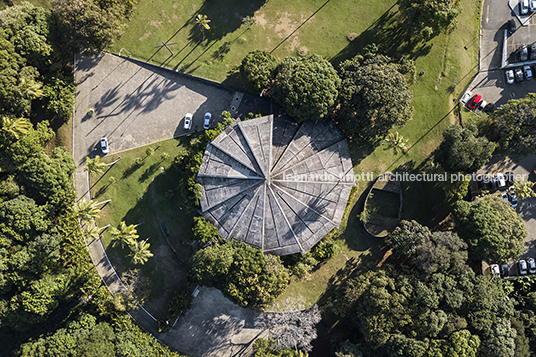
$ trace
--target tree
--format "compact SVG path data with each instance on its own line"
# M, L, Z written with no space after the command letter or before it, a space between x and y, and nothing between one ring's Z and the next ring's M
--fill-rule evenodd
M27 134L32 125L27 119L23 118L12 119L6 116L1 116L2 126L2 130L10 134L17 140L22 136Z
M401 221L399 226L391 233L392 244L394 251L410 260L418 269L430 274L437 272L455 272L467 269L467 245L456 233L448 232L436 232L432 233L428 228L419 224L415 221Z
M289 276L279 257L272 255L264 255L261 250L250 246L240 241L231 240L221 245L214 245L200 250L193 256L191 275L192 280L200 284L219 287L233 301L243 306L258 306L268 303L283 292L289 281Z
M446 170L450 172L455 172L470 173L475 172L490 159L495 148L494 143L490 142L484 137L477 137L478 131L474 124L462 129L461 125L456 124L448 127L443 134L443 140L438 148L435 152L435 160Z
M536 193L534 190L534 186L535 184L531 181L523 182L519 181L515 181L517 182L514 182L514 190L516 194L516 196L520 199L532 197L536 197Z
M89 224L86 226L85 233L86 237L91 238L94 240L96 240L100 238L100 233L107 227L102 227L100 228L98 227L94 224Z
M53 5L53 12L63 46L65 51L72 53L79 51L100 52L111 45L114 39L120 37L125 27L124 21L129 19L133 10L134 2L128 0L110 1L84 0L82 1L72 0L54 0Z
M81 221L85 221L89 223L93 222L97 218L99 218L100 209L97 207L102 203L96 203L91 199L89 202L83 199L75 204L74 208L75 214Z
M85 165L84 171L86 171L90 173L94 173L98 174L103 173L106 167L106 163L100 162L100 157L98 154L93 160L88 157L86 157L86 167Z
M256 51L249 52L244 58L241 63L240 70L241 79L247 89L255 93L261 93L262 90L268 88L273 80L278 62L274 55L268 52L259 50L254 50Z
M123 248L125 244L128 246L133 246L139 236L138 237L137 231L134 225L129 225L127 226L125 222L121 221L119 228L112 227L111 230L112 240L121 242Z
M53 78L50 82L43 87L43 99L44 105L48 112L56 116L63 122L67 122L71 116L75 98L74 94L75 86L71 79L65 80L58 78Z
M212 241L218 243L221 239L216 228L213 224L202 217L194 217L194 224L192 228L192 233L195 239L202 242Z
M486 196L480 200L471 202L459 201L455 204L454 214L459 223L459 234L466 241L468 245L469 254L472 259L481 259L490 262L505 262L509 259L520 255L523 248L523 241L527 234L527 230L520 215L516 213L509 203L498 197L492 196Z
M385 136L393 126L402 126L412 118L413 110L410 104L412 100L413 94L404 75L408 66L407 61L402 65L383 55L378 55L376 46L369 46L364 54L345 61L339 66L339 72L342 82L340 88L339 102L340 106L337 112L339 126L349 137L366 142L373 142Z
M202 32L202 42L204 39L204 33L205 29L208 30L210 29L210 25L208 24L212 21L208 19L207 15L198 14L196 17L195 21L196 23L200 28Z
M403 138L398 132L393 133L389 133L389 135L381 142L387 144L387 149L393 149L393 150L396 156L400 153L404 153L407 149L407 142L408 140Z
M306 120L314 120L321 119L329 115L338 95L338 88L341 81L333 67L329 62L318 55L314 54L303 58L288 57L283 60L277 68L277 74L272 87L274 99L281 105L289 115L293 117L299 122Z
M428 40L442 32L450 31L456 27L457 23L457 17L461 11L457 6L456 0L441 0L437 1L431 0L399 0L398 3L404 25L411 31L415 33L420 33L424 40Z
M35 80L26 80L25 78L21 78L20 81L19 85L19 89L21 92L23 98L31 100L39 98L43 95L42 84L42 83L34 81Z
M154 254L149 250L150 244L145 241L134 240L132 244L128 244L133 252L128 256L131 256L133 264L145 264Z
M500 147L504 151L514 156L521 157L532 153L536 153L536 142L534 139L534 134L536 130L536 118L534 114L536 107L536 93L529 93L523 99L510 100L500 109L495 111L491 116L494 133Z

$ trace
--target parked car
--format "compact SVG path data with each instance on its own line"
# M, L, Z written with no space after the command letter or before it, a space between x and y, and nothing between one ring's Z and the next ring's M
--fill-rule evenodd
M536 0L530 0L529 5L530 11L532 12L536 11Z
M184 118L184 130L190 130L192 125L192 121L193 115L191 113L187 113Z
M505 277L509 276L509 267L507 263L503 263L501 266L502 276Z
M527 259L528 269L529 273L531 274L535 274L536 272L536 263L533 257Z
M509 202L508 194L506 192L502 192L501 194L501 198L507 202L508 204Z
M500 272L499 265L495 264L493 264L490 266L490 270L493 275L501 277L500 276Z
M515 73L515 77L517 82L522 82L524 78L523 72L521 68L516 68L514 72Z
M526 275L527 273L527 264L525 260L520 260L518 263L519 275Z
M493 103L488 103L488 106L487 104L483 111L488 114L491 113L496 110L496 105Z
M527 14L529 10L529 0L520 0L520 13L523 14Z
M472 110L476 109L482 98L482 96L478 94L475 94L472 99L467 103L467 107Z
M528 58L528 50L527 46L523 46L518 49L519 57L520 61L526 61Z
M484 109L487 105L488 103L484 100L482 100L479 104L476 109L476 111L480 111Z
M203 124L204 129L209 129L211 120L211 114L210 112L206 112L204 116L204 126Z
M505 73L506 79L506 83L509 84L513 84L515 79L514 78L514 71L512 70L507 70Z
M511 34L516 31L516 26L515 19L509 19L507 23L507 27L509 31L510 35Z
M517 207L517 198L516 194L513 190L509 190L508 193L509 201L512 207L515 208Z
M513 185L515 180L514 179L514 173L511 171L505 173L505 177L507 186L511 186Z
M529 46L530 52L529 50L530 54L530 59L532 60L536 60L536 43L535 45L534 43Z
M506 181L505 177L502 173L498 173L497 175L496 173L496 179L498 186L498 188L502 188L506 187Z
M531 67L527 65L528 66L524 66L523 68L526 80L532 80L533 76Z
M462 98L460 100L461 103L465 105L472 96L472 92L468 91L462 96Z
M108 141L106 137L102 137L104 138L101 138L100 143L101 150L103 154L108 154L109 152L109 150Z

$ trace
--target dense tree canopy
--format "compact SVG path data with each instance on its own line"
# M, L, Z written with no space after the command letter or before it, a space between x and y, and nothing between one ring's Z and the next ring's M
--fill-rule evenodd
M419 33L424 40L428 40L442 32L448 31L456 27L457 23L457 18L461 11L456 0L399 0L398 5L405 25L415 33Z
M277 68L277 74L272 87L274 99L284 108L287 113L298 121L322 119L327 116L335 103L338 93L338 89L341 81L334 68L329 62L318 55L314 54L303 58L288 57L283 60Z
M240 74L243 82L247 89L255 93L261 93L262 90L269 87L274 77L275 70L278 63L274 55L265 51L258 50L248 53L242 61L240 68Z
M401 221L399 227L396 228L391 235L391 242L396 252L407 258L421 270L427 273L444 272L455 272L467 269L467 245L456 233L448 232L436 232L432 233L428 228L419 224L415 221Z
M472 173L475 172L490 159L495 148L494 143L490 142L484 137L478 137L478 130L474 125L464 128L457 124L448 127L443 134L443 140L435 153L435 160L446 170L452 172Z
M513 356L514 348L510 339L516 334L509 321L514 316L514 305L497 282L492 282L485 276L476 276L470 269L450 276L441 273L407 275L389 268L385 270L371 270L351 279L345 284L337 304L332 305L333 311L345 318L351 328L358 330L363 337L361 347L367 356L397 356L418 357L469 356L474 357L478 355L503 356ZM498 340L506 342L499 353L494 349Z
M112 44L113 40L122 35L125 27L124 19L129 19L133 10L134 2L130 0L107 1L95 0L54 0L53 5L54 14L58 27L60 43L72 53L76 53L80 51L100 52Z
M279 257L272 255L264 255L261 250L252 247L240 241L230 241L221 245L213 245L199 251L194 255L191 276L193 280L201 284L219 287L234 301L243 306L256 306L268 303L282 293L289 281L289 276Z
M220 242L220 237L217 229L212 223L208 221L205 218L197 216L199 217L194 217L194 224L192 228L192 233L195 239L202 242L212 241L213 242Z
M498 197L494 196L486 196L479 200L471 202L463 201L458 201L455 205L454 213L459 223L459 234L468 244L470 257L473 259L482 259L492 263L500 263L508 261L508 259L519 257L523 248L523 241L527 234L527 230L521 216L513 209L509 203Z
M509 100L503 107L492 114L492 120L494 132L501 149L507 153L517 156L522 156L536 152L536 93L530 93L522 99Z
M339 99L340 107L338 114L339 125L348 136L363 141L373 141L383 138L393 126L403 126L412 116L413 110L410 105L413 96L405 76L408 70L407 65L402 65L383 55L378 55L375 48L369 48L364 56L359 55L340 64L339 74L342 80Z

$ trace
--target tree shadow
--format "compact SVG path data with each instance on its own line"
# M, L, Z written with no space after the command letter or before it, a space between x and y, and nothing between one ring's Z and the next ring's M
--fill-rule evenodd
M414 60L429 53L433 44L423 42L415 36L413 29L409 26L404 26L401 22L396 3L390 8L355 39L337 54L330 59L331 63L336 66L343 61L352 58L361 52L368 45L374 43L378 45L379 51L393 58L398 58L405 55Z
M188 35L188 39L194 41L201 41L203 35L200 27L195 22L195 17L199 14L206 15L209 20L210 29L204 31L205 40L209 42L213 41L217 42L228 34L232 33L243 26L242 19L247 16L253 17L256 11L264 5L267 0L251 0L246 2L240 1L228 1L224 2L204 1L202 6L189 21L194 25L190 30Z

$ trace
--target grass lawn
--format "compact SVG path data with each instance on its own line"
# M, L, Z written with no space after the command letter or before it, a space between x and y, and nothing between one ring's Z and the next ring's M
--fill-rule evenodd
M403 128L395 128L408 142L410 148L405 154L397 155L381 146L366 149L351 142L350 148L356 174L371 172L376 176L386 171L403 170L421 170L441 140L444 128L460 120L456 108L457 100L478 70L480 0L461 0L460 5L463 9L457 29L449 34L443 34L426 43L411 43L397 25L398 11L394 1L380 2L350 1L298 0L290 2L281 0L208 2L189 0L178 2L157 0L138 2L134 15L123 36L110 50L116 53L123 47L135 57L235 86L240 86L236 70L245 54L256 49L272 51L279 60L289 55L319 53L336 65L341 61L355 56L369 43L377 43L380 49L393 56L406 54L416 61L416 78L411 88L414 92L413 105L415 112L412 120ZM340 243L340 254L317 269L310 278L300 281L294 280L275 304L290 300L304 300L309 304L316 302L322 297L334 276L348 261L382 263L385 250L383 241L367 236L356 216L361 212L369 182L359 182L358 188L353 193L340 229L344 231ZM402 189L405 200L401 219L414 219L433 228L447 216L449 210L442 190L434 183L404 183ZM141 219L141 207L147 207L147 179L136 186L129 186L132 194L124 200L132 201L116 212L109 210L110 219L116 224L124 217ZM212 29L205 31L205 40L201 41L202 35L194 20L196 14L207 14ZM159 203L169 213L178 204L164 195ZM257 22L248 28L240 22L244 16L253 16ZM178 221L173 228L187 235L188 225ZM154 48L163 42L172 43L173 56L164 48ZM177 212L190 220L192 213ZM356 38L350 42L347 36L355 32ZM111 194L117 181L102 197ZM148 229L149 225L139 226L140 231ZM156 237L152 249L159 248ZM150 215L150 209L146 208L145 215Z
M120 154L121 160L113 165L102 175L92 174L91 181L92 186L91 194L97 202L112 200L102 208L98 224L102 227L108 224L117 227L121 221L136 225L140 241L149 238L150 249L154 255L145 265L132 265L128 248L123 249L120 244L113 245L108 230L104 231L102 241L112 262L119 274L129 269L140 268L144 276L150 279L150 301L145 307L158 318L164 317L168 302L176 289L186 285L185 278L188 271L188 261L195 249L189 236L193 217L197 211L181 194L181 184L183 179L173 165L173 158L187 146L191 137L185 136L178 140L172 139L156 144L105 157L103 162L112 163ZM170 234L169 240L175 251L169 248L160 227L162 220ZM147 156L146 151L148 147L154 148L154 155ZM136 158L143 158L143 165L135 165ZM167 153L169 157L163 158L162 153ZM160 170L163 166L165 174Z

